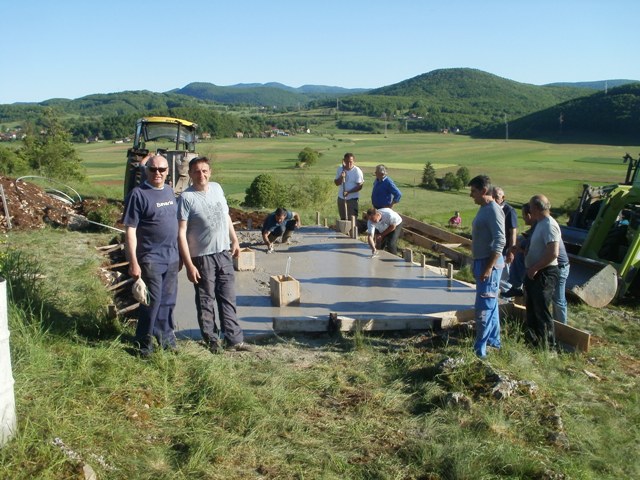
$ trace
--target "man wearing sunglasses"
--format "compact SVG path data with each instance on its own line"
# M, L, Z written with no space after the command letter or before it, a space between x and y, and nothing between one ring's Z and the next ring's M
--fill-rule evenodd
M252 347L245 344L243 338L243 332L238 322L236 305L235 276L232 257L238 256L240 249L223 190L217 182L209 182L211 171L208 157L196 157L189 162L189 175L192 185L182 192L179 202L178 213L179 226L178 233L180 254L188 277L195 287L197 314L202 337L211 353L223 353L223 337L229 349L237 351L251 351ZM216 325L215 306L217 306L220 328Z
M176 350L176 339L174 331L173 311L176 303L177 291L177 279L179 267L177 208L177 202L172 188L165 183L168 172L168 162L162 155L154 155L145 163L146 181L131 191L125 202L125 212L124 216L126 251L129 262L129 273L136 280L140 277L146 284L149 294L149 305L140 304L135 339L141 356L146 357L152 353L154 346L154 336L163 349Z

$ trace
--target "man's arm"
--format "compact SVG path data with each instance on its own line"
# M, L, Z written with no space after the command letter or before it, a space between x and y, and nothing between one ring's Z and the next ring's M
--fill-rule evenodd
M187 220L179 220L178 237L178 245L181 259L185 267L188 278L192 283L197 284L201 277L197 268L192 261L186 236L187 226Z
M233 222L229 214L227 214L228 225L229 235L231 242L231 253L233 257L238 257L240 252L239 243L235 230L233 226Z
M136 252L137 246L136 227L125 226L125 247L126 257L129 262L129 273L134 280L137 280L141 275L141 271L140 267L138 263Z
M550 242L547 243L543 254L539 260L533 265L527 269L527 275L530 279L534 278L538 271L546 267L552 263L558 256L559 250L559 242Z
M393 181L393 180L389 179L391 191L393 196L393 199L391 203L391 207L395 204L399 203L402 196L402 194Z

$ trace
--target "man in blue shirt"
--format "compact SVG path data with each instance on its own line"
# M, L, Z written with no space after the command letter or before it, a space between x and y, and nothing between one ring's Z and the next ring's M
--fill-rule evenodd
M142 278L148 289L150 301L148 305L140 304L135 339L141 356L146 357L153 351L153 339L156 338L161 347L172 350L176 349L173 314L177 295L177 279L179 266L178 239L177 202L172 188L165 183L168 172L168 161L160 155L153 155L146 164L146 181L138 187L134 188L126 199L124 217L126 249L130 275L134 279Z
M393 208L393 205L399 203L402 195L400 191L390 177L388 177L385 165L381 164L376 166L375 174L376 178L374 182L371 197L373 206L377 209L384 208Z
M291 236L295 230L301 226L301 222L299 214L280 207L274 212L269 215L265 220L262 229L262 236L269 253L273 253L273 245L279 237L282 237L281 242L283 244L289 243Z

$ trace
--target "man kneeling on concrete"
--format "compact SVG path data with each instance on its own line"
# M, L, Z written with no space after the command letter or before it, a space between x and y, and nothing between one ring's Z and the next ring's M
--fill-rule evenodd
M389 208L370 208L367 213L368 224L367 222L368 243L371 248L373 257L377 254L378 249L384 249L397 256L397 243L401 233L402 227L400 226L402 219L398 213Z
M298 213L281 208L278 208L265 219L262 229L262 235L264 242L268 249L267 253L273 252L273 245L279 237L282 237L280 243L284 244L289 243L291 236L295 230L301 226L301 221Z

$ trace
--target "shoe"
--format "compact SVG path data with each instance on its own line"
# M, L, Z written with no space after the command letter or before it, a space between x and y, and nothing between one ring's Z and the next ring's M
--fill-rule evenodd
M513 288L513 287L508 290L502 293L500 297L506 298L519 297L523 296L523 292L521 288Z
M229 350L239 352L255 352L255 348L251 345L248 344L244 342L241 342L236 344L229 347Z
M207 347L209 351L213 354L222 354L224 351L224 349L221 342L219 341L213 341L209 342Z

